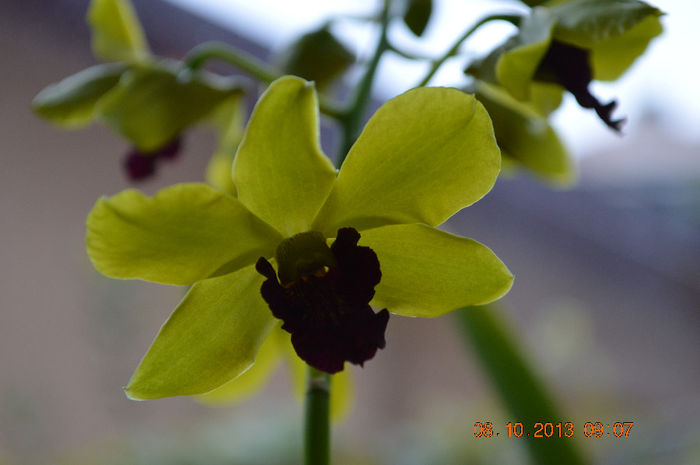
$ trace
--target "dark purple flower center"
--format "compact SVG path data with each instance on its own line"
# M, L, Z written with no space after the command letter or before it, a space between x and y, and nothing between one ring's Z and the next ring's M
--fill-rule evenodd
M152 152L144 153L133 147L126 155L124 162L124 168L129 179L133 181L138 181L149 178L154 175L157 167L161 160L172 160L176 158L182 146L181 137L177 137L170 142L158 149Z
M593 79L588 50L553 40L544 58L540 63L535 76L536 80L558 83L572 93L580 105L585 108L594 109L600 118L612 129L619 132L625 119L612 120L612 113L617 105L615 100L603 105L596 97L592 95L588 87Z
M299 234L282 242L278 248L276 255L279 268L279 277L270 263L262 256L256 264L256 270L266 278L261 287L261 293L275 317L283 320L282 328L290 333L293 346L299 357L315 368L328 373L335 373L343 369L345 361L361 365L374 356L377 350L385 346L384 334L390 313L385 308L376 314L368 304L374 295L374 288L382 278L376 254L369 247L357 246L360 235L354 228L343 228L338 231L337 237L332 246L328 247L322 234L313 232Z

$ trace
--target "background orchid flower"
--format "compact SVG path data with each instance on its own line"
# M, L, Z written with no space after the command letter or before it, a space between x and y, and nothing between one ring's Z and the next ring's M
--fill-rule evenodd
M612 120L615 101L603 104L587 89L592 80L612 81L619 78L645 50L651 40L662 32L661 11L640 0L623 0L612 2L605 0L569 0L561 2L548 2L533 8L530 15L521 19L518 32L482 60L471 64L465 71L478 79L500 85L518 100L532 102L544 116L560 105L562 88L572 93L582 107L594 109L600 118L612 129L619 130L623 120Z
M467 305L485 304L502 296L511 287L512 274L488 248L475 241L435 229L456 212L480 199L492 186L499 172L500 158L489 116L473 96L448 88L417 88L386 102L368 122L338 173L319 146L317 97L313 85L294 76L275 80L257 103L234 161L233 176L237 198L203 184L180 184L163 189L151 198L131 189L98 201L88 218L86 244L91 259L98 271L115 278L135 278L167 284L193 286L165 323L125 389L130 398L145 399L206 393L237 377L251 366L261 345L277 322L259 292L263 279L253 264L261 257L272 258L283 239L314 230L332 239L340 228L353 228L360 232L359 246L372 248L379 261L382 275L371 304L403 316L435 317Z
M478 80L470 89L487 110L492 120L497 141L502 153L503 171L513 170L518 167L523 167L545 180L557 186L569 186L576 180L576 166L564 144L550 124L547 117L542 115L532 103L517 100L501 87Z
M484 58L470 63L465 72L476 79L466 88L484 104L492 120L498 143L504 158L504 168L524 168L540 178L558 186L569 186L576 180L576 165L549 121L550 114L560 106L564 90L569 91L583 108L592 108L609 127L618 132L624 119L613 119L615 101L601 103L588 88L592 80L612 81L618 79L646 49L651 40L662 32L659 10L639 0L624 0L613 2L602 0L568 0L564 1L526 1L532 8L530 14L517 21L518 31Z
M93 55L106 63L92 66L46 87L35 98L31 106L37 114L51 123L62 128L79 129L98 121L105 124L132 144L122 163L129 180L136 181L148 178L154 174L162 161L174 158L180 150L182 134L192 127L202 123L212 123L216 127L222 113L228 113L225 118L230 119L245 91L240 80L203 71L197 73L183 72L183 63L151 54L141 25L129 0L92 0L87 15L87 21L91 31Z

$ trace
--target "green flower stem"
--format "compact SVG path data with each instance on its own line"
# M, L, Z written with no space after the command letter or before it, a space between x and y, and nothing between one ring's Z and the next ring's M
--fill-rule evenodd
M445 61L457 54L462 43L483 25L491 21L498 20L507 21L517 25L521 17L517 15L497 14L499 15L491 15L481 19L471 27L461 36L457 40L453 45L442 57L435 61L426 75L416 87L426 86Z
M304 454L304 465L330 465L330 425L329 414L330 386L331 376L309 366L308 384L306 398L305 427Z
M561 415L554 398L545 387L541 379L526 359L516 339L500 316L499 308L494 305L464 308L454 312L465 340L472 348L477 358L489 377L514 422L520 422L530 428L537 422L569 422L570 418ZM526 438L528 449L532 463L543 464L559 464L582 465L588 463L576 446L573 438L560 438L555 435L550 438Z
M184 65L193 71L199 70L208 61L212 59L217 59L228 63L236 67L269 84L280 76L278 72L253 56L222 43L216 42L207 42L197 46L193 49L184 57Z
M372 58L369 63L364 75L359 83L353 102L340 121L343 129L343 137L337 166L341 166L351 147L359 135L363 120L364 113L371 95L371 89L379 63L384 52L389 49L389 44L387 34L390 16L389 16L391 0L384 0L384 5L381 13L380 20L381 27L379 40Z
M277 70L251 55L222 43L216 42L206 42L195 47L188 53L184 59L184 66L192 71L196 71L202 68L206 62L212 59L216 59L225 62L238 68L244 71L263 82L269 84L283 75ZM341 119L345 113L335 104L329 101L322 96L319 96L319 103L320 111L326 115L335 119Z
M433 62L438 61L433 57L425 55L421 55L403 50L399 48L390 42L389 46L389 50L399 56L408 60L421 61L426 61Z
M349 22L366 23L377 21L377 17L373 15L372 16L362 15L352 15L347 14L343 15L338 15L327 17L323 25L324 28L329 28L335 23Z

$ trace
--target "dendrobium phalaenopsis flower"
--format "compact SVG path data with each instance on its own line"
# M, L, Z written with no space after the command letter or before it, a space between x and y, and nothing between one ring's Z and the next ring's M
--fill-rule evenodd
M549 2L531 9L530 14L521 19L517 33L483 59L471 63L465 72L481 80L501 86L517 100L530 103L545 115L560 105L562 88L571 93L583 108L593 109L604 123L612 129L619 132L625 119L612 118L617 101L602 102L592 94L589 88L593 80L616 81L644 52L651 40L661 34L663 29L659 17L664 13L640 0L569 0L564 2Z
M284 77L272 83L255 107L232 166L236 197L199 183L173 185L150 197L132 189L99 200L87 219L87 251L96 268L107 276L192 286L159 333L125 389L131 398L144 399L207 393L237 377L253 364L260 345L280 321L300 358L318 369L331 373L342 370L346 361L361 365L385 345L384 331L390 315L435 317L464 306L483 304L501 297L512 286L512 274L488 248L475 241L435 229L456 212L480 199L493 186L500 168L500 156L487 112L472 96L450 88L416 88L388 101L374 114L351 149L340 171L336 171L319 146L317 95L313 85L297 77Z

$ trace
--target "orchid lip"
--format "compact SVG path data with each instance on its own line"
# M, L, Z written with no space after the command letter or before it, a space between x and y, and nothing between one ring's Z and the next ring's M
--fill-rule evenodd
M385 346L384 334L389 316L386 308L375 314L369 304L374 295L374 288L381 278L378 258L371 248L356 245L361 235L353 228L341 228L338 232L336 241L328 248L321 233L311 232L298 234L282 242L277 250L278 274L266 259L261 257L256 264L256 270L266 278L261 287L261 294L275 316L283 321L282 329L290 333L293 346L300 358L315 368L328 373L334 373L343 370L345 360L360 365L374 357L377 350Z

